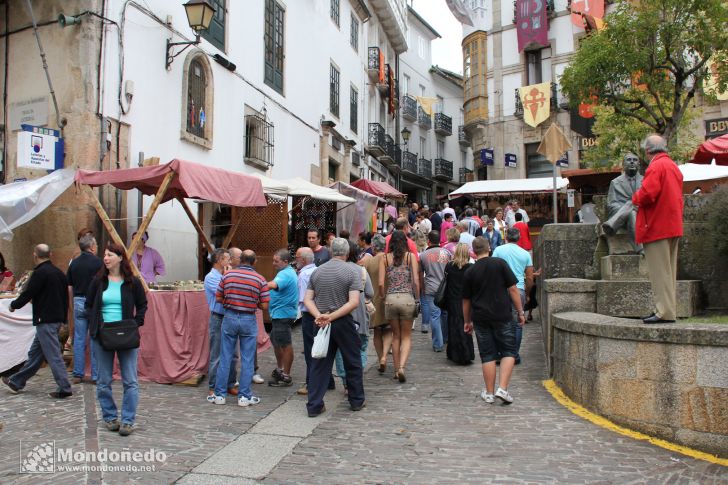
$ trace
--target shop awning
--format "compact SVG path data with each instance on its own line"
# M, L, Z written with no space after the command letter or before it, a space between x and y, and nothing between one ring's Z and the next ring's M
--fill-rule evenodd
M402 193L387 183L386 182L374 181L366 179L359 179L351 184L352 186L379 197L390 199L399 199L403 200L406 199L406 195Z
M95 187L109 184L122 190L137 189L146 195L155 195L168 174L172 172L176 173L160 201L161 203L178 198L200 199L239 207L266 206L267 204L260 179L245 174L212 167L192 162L175 159L168 163L155 166L103 171L94 171L78 170L74 182Z
M728 134L703 142L697 150L691 162L698 164L711 164L712 160L718 165L728 166Z
M553 182L551 177L545 178L516 179L494 180L484 180L469 182L449 194L448 196L451 200L461 195L482 196L516 193L544 193L553 191ZM556 178L556 189L564 189L568 184L567 178Z

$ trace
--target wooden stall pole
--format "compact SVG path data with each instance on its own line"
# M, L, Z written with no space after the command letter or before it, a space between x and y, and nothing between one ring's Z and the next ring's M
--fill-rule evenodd
M85 184L85 188L89 194L91 201L105 228L110 234L112 241L126 249L126 246L120 237L105 210L91 187ZM144 279L141 275L138 269L134 264L130 264L133 273L141 282L145 291L148 293L149 289Z
M240 213L228 232L223 242L221 247L224 249L228 249L229 245L230 245L235 234L242 223L244 212L240 210ZM232 207L231 209L231 215L232 213Z
M147 229L157 209L169 186L176 175L176 173L172 171L167 174L163 180L153 201L139 228L137 230L136 235L133 239L127 251L127 255L130 259L135 252L144 233Z
M177 199L195 228L197 232L202 239L205 246L210 255L214 250L211 243L196 218L192 213L190 209L185 200L181 197L177 197Z

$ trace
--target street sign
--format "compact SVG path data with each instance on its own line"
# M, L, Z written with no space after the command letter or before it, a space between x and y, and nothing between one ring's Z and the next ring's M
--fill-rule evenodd
M518 167L517 166L517 154L507 153L505 155L505 167L514 168Z
M480 156L481 164L485 166L494 164L494 150L485 148L480 150Z
M575 207L575 189L567 189L567 205L570 209L571 208Z
M22 131L18 132L18 147L17 166L27 168L47 170L53 170L63 168L64 154L64 141L60 136L60 132L56 130L38 127L24 124L22 127Z
M556 161L556 166L563 168L568 168L569 166L569 157L568 152L566 152L563 157Z

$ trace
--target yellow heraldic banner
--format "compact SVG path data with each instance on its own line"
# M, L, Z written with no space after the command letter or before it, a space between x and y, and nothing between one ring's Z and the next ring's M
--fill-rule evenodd
M537 126L548 118L550 114L551 88L550 83L547 82L523 87L519 88L519 95L523 108L523 119L525 123L533 127Z
M434 97L428 97L416 96L415 98L419 103L423 110L428 116L432 116L433 112L433 106L439 102L438 98Z

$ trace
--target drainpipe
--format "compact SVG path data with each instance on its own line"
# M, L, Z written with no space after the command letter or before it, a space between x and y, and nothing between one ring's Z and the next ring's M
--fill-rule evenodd
M399 102L397 102L397 108L395 114L395 136L396 144L399 145L400 139L400 113ZM395 80L396 85L398 85L399 77L399 55L395 53L395 71L396 75ZM400 191L401 183L401 169L396 172L396 189Z

